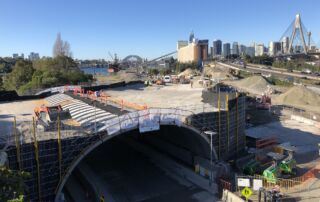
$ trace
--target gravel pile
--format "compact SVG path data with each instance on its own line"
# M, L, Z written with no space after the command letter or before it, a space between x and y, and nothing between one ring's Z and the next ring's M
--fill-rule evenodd
M260 76L252 76L238 81L230 82L230 84L244 91L255 94L260 95L268 91L272 93L273 85L267 81L264 77Z
M294 86L284 93L278 96L273 99L273 103L276 104L287 105L307 110L311 111L320 112L320 95L309 89L303 86Z
M201 73L199 71L194 69L188 68L179 74L178 73L179 78L181 76L189 77L187 76L194 75L198 75Z

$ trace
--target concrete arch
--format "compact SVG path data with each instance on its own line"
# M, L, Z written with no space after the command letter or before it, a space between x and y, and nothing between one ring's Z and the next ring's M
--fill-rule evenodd
M102 137L104 138L98 140L85 149L81 154L81 155L76 158L69 167L61 182L59 183L58 188L56 192L55 201L58 202L58 200L64 186L72 172L83 159L92 151L107 141L111 139L124 133L126 133L135 130L139 128L131 128L133 129L123 131L119 131L114 134L110 135L106 135ZM199 137L203 139L208 145L210 148L210 140L204 133L193 127L185 124L181 124L177 125L168 124L168 126L173 126L183 128L189 130L195 134L199 135ZM214 159L218 160L217 154L213 146L212 151ZM162 124L162 126L166 126L166 124Z

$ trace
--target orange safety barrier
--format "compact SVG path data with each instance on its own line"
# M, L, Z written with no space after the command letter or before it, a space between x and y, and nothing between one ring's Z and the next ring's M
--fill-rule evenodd
M231 182L221 179L220 180L219 182L221 183L219 183L221 188L223 189L221 190L226 189L230 191L232 191L231 188L232 190L232 186Z
M259 149L264 148L268 146L271 146L277 144L277 142L278 142L276 137L270 137L272 138L268 138L259 140L256 141L256 148Z
M87 91L85 95L83 88L82 90L81 88L80 93L81 96L86 95L89 99L93 100L97 100L105 104L105 105L109 102L111 102L120 106L122 111L125 107L128 108L129 108L137 110L143 110L148 109L148 106L146 105L142 105L130 102L127 101L122 99L116 98L110 96L105 93L102 93L98 99L96 95L95 96L95 91Z

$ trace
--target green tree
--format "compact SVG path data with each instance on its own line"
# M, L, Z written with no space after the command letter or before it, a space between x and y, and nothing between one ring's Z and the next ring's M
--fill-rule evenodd
M13 171L5 167L1 166L0 169L0 183L1 187L0 192L0 201L5 201L20 202L24 200L24 196L26 188L26 185L24 184L24 180L30 178L30 173L22 171Z
M4 82L4 85L7 90L17 90L22 86L29 82L32 78L32 77L34 70L32 65L33 64L27 61L19 60L15 65L12 72L8 75Z

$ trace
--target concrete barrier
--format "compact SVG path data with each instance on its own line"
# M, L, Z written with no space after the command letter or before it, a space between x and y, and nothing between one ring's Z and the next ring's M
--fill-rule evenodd
M309 119L299 116L295 115L291 115L291 120L295 120L306 124L312 125L317 127L317 125L318 127L320 123L313 120Z
M226 189L224 189L223 192L222 201L227 202L243 202L245 201L233 193Z

